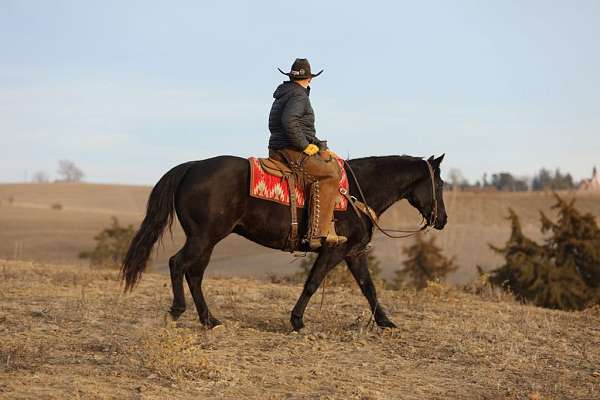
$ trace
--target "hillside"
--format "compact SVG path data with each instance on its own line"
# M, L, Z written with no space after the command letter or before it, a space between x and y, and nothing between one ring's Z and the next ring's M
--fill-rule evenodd
M82 264L77 255L82 251L92 249L95 243L93 237L103 229L110 225L110 216L116 216L122 225L131 224L137 227L144 216L146 203L151 187L115 185L51 183L47 184L0 184L0 257L14 259L30 260L54 263ZM277 270L282 264L285 269L290 258L284 253L266 249L233 234L216 248L212 259L211 272L251 276L271 270ZM164 242L164 247L158 248L152 261L155 267L164 270L169 257L181 247L184 237L179 225L175 223L172 242L168 236ZM51 208L52 204L61 204L62 210L58 211ZM240 265L239 260L244 260L244 265ZM289 267L287 271L291 271L295 267Z
M189 309L178 323L166 322L164 317L170 303L170 285L166 275L147 273L133 294L123 296L114 271L92 271L87 268L0 260L0 399L76 398L155 399L223 398L230 399L302 399L309 398L340 399L600 399L600 310L569 313L519 305L491 293L484 298L436 285L420 293L382 291L380 298L399 328L390 332L370 328L366 302L356 289L328 288L322 309L317 295L307 309L305 330L298 334L289 332L289 313L301 290L299 286L276 285L241 279L207 279L205 284L207 300L213 312L225 325L209 332L198 324L194 310Z
M100 230L109 225L111 216L117 216L122 223L138 225L143 216L150 187L114 185L53 183L49 184L0 184L0 257L55 263L79 264L78 253L93 247L93 238ZM540 239L538 209L552 215L550 208L554 200L550 193L459 193L445 193L446 208L450 219L445 231L429 233L438 237L438 242L448 256L456 256L461 269L450 279L454 282L467 282L474 276L476 264L485 268L498 265L499 259L488 249L488 243L500 244L509 236L509 227L505 219L508 207L513 207L521 217L525 233L536 239ZM217 246L208 270L208 274L262 277L271 274L289 274L298 268L289 254L264 248L233 234ZM390 277L403 259L401 248L410 244L410 239L392 240L376 233L374 241L376 255L382 262L384 276ZM401 202L383 215L382 226L412 228L418 226L421 217L405 202ZM174 232L174 243L167 238L164 249L159 249L153 261L155 268L164 270L167 258L178 250L184 238L178 226ZM579 195L577 205L582 209L600 217L600 195ZM52 204L62 204L61 211L51 209Z

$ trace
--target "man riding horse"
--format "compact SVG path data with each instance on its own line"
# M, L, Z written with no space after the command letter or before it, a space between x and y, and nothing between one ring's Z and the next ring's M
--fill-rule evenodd
M323 70L316 74L312 74L308 59L296 59L293 64L289 73L279 70L283 74L291 78L278 86L273 95L274 100L269 117L269 129L271 133L269 144L269 157L299 168L314 181L311 193L311 222L314 226L309 228L308 244L311 250L316 250L324 244L328 246L337 246L346 242L348 238L335 234L334 210L341 176L339 165L334 159L337 155L327 148L327 142L318 139L316 135L314 112L309 99L311 79L321 74Z
M269 123L271 133L270 156L291 164L289 204L282 197L273 202L253 194L253 160L232 156L220 156L183 163L174 167L161 177L150 193L145 218L132 240L123 263L122 272L126 290L131 290L137 284L148 264L154 246L177 217L185 234L185 245L168 260L174 299L169 314L176 320L185 311L184 278L192 295L200 321L209 328L221 323L212 314L205 299L202 287L203 278L215 246L233 232L259 244L273 249L288 250L289 235L308 220L305 213L296 218L297 207L291 207L297 194L292 184L297 173L302 184L311 183L311 206L308 210L319 218L310 217L310 226L307 245L319 251L301 294L292 311L290 321L294 330L302 329L304 313L309 302L329 271L341 262L345 262L367 300L375 321L379 327L390 328L395 326L380 303L369 271L367 250L375 225L387 236L396 237L380 227L377 222L379 216L403 198L421 214L424 224L420 231L430 227L440 230L446 225L447 219L443 198L443 184L440 167L443 157L379 156L348 160L345 164L352 178L339 191L349 203L349 210L337 213L337 230L345 236L337 235L332 225L334 204L340 182L344 180L345 172L340 170L338 160L315 135L314 114L308 96L310 79L320 74L311 74L308 60L297 59L288 75L292 79L277 88ZM320 208L317 195L321 194Z

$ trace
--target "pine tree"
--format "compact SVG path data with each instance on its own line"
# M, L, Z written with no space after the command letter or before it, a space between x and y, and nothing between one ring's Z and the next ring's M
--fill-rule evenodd
M428 281L441 281L445 280L446 276L458 269L454 258L449 259L442 255L441 249L435 244L435 236L428 240L424 239L422 234L418 234L413 245L403 249L403 253L407 255L408 259L403 262L404 268L395 272L395 277L392 285L397 289L407 286L414 286L419 290L424 289L427 285Z
M92 251L79 253L79 257L83 259L90 259L90 266L112 266L116 267L121 264L126 254L130 242L135 232L132 224L125 227L120 226L118 219L112 216L112 223L110 227L105 229L95 236L96 246Z
M544 307L570 310L583 308L591 304L597 304L600 298L598 286L600 278L600 232L592 214L582 214L574 208L574 200L568 203L556 195L557 203L552 207L558 211L558 220L554 223L541 212L542 232L548 235L542 246L524 236L518 217L513 210L509 210L512 229L511 235L504 247L490 247L505 258L505 264L491 273L490 283L504 287L512 292L519 298Z
M546 241L546 246L551 255L555 260L557 266L566 266L577 271L588 287L597 288L600 283L600 230L593 215L589 213L582 214L574 207L575 199L567 203L557 195L555 195L557 202L552 208L558 211L558 219L555 224L541 212L542 226L542 232L551 234L551 238Z

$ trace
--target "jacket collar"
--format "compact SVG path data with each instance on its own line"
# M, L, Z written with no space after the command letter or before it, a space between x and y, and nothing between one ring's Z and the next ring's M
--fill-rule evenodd
M307 88L305 88L299 84L293 81L286 81L292 84L297 86L306 92L307 95L310 95L310 91L311 89L309 85Z

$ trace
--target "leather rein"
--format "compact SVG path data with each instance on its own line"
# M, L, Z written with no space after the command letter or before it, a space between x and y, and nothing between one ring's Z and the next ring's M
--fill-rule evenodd
M374 212L371 212L372 209L368 206L367 202L359 182L354 172L345 158L344 163L350 172L355 182L363 204L365 205L367 212L364 212L378 230L387 237L398 239L410 237L427 230L434 226L438 219L438 202L435 187L435 178L433 168L428 160L424 160L427 166L432 186L433 209L428 218L422 217L422 224L421 228L414 230L391 229L383 228L379 225L377 216L373 217ZM357 200L354 196L350 196L345 190L340 193L345 196L358 214L356 205L354 204ZM395 235L392 233L402 233L402 235ZM404 192L401 197L403 197L406 192Z

